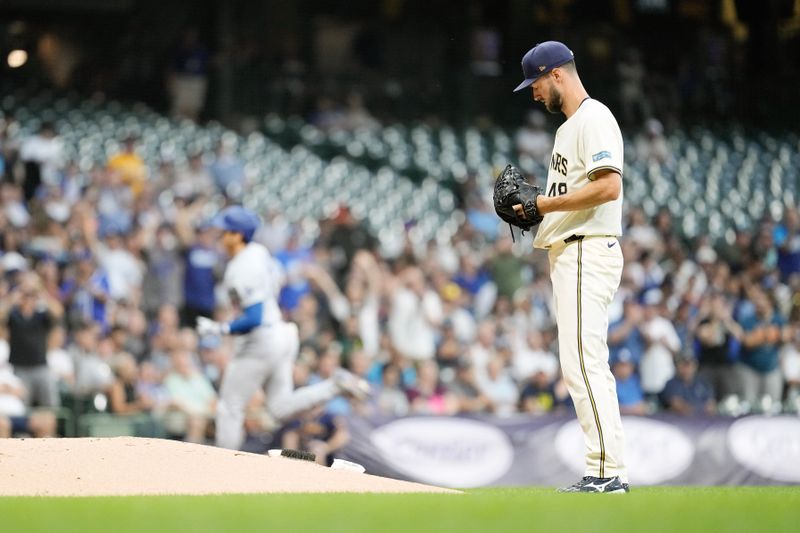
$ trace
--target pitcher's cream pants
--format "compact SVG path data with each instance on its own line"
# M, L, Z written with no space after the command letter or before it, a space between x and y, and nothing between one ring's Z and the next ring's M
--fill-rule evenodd
M624 438L616 392L616 384L608 363L607 333L608 329L608 308L619 286L623 264L620 246L615 237L586 237L579 241L557 245L549 250L549 257L559 340L559 357L564 378L574 404L579 422L583 430L586 449L586 475L604 478L619 476L624 483L628 481L624 461Z

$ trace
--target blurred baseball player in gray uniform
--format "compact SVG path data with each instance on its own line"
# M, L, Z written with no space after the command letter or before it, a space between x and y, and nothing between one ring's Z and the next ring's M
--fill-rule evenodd
M618 124L608 108L588 95L577 73L573 53L561 42L549 41L539 44L524 55L522 62L525 79L514 91L531 87L533 99L543 104L550 113L564 113L566 119L556 132L545 193L537 197L538 214L544 216L534 241L534 247L548 250L557 322L561 367L585 437L586 453L585 476L574 485L560 490L566 492L628 492L627 474L624 463L624 439L616 393L615 380L609 368L607 343L608 307L619 285L624 260L617 239L621 232L623 153L623 140Z
M340 394L363 398L369 391L368 383L343 369L338 369L333 378L313 385L294 390L293 381L293 368L299 349L299 336L297 326L293 323L283 321L277 302L279 287L273 262L268 250L261 243L251 242L260 221L255 213L240 206L230 206L219 213L212 223L222 230L222 245L231 259L226 269L223 284L238 312L237 318L226 324L203 317L197 318L197 330L200 336L230 334L235 336L235 353L224 372L216 418L216 442L218 446L237 450L243 443L246 404L260 387L264 387L267 411L279 421L284 421Z

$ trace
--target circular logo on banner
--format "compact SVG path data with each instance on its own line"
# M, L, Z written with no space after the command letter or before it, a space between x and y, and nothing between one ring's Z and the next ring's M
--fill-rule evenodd
M407 418L393 421L373 431L370 438L387 463L397 470L421 482L464 488L483 486L497 479L507 472L513 462L514 452L507 435L496 427L479 421L455 418Z
M757 474L770 479L787 482L800 482L800 419L793 417L774 417L752 416L737 420L730 427L728 433L728 445L736 461Z
M667 423L652 419L635 417L622 417L625 440L625 460L631 483L638 485L652 485L667 481L679 475L687 469L693 460L695 449L690 439L679 429ZM585 447L583 434L577 419L564 424L557 433L555 445L558 456L565 464L579 475L583 475L585 470Z

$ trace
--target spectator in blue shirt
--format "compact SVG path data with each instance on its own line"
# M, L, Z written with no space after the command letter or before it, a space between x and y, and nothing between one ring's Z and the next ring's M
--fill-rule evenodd
M782 396L783 382L779 365L779 351L783 343L789 341L790 333L783 319L776 311L769 297L758 287L749 287L748 296L754 307L754 313L749 313L740 318L740 324L744 332L742 339L741 359L739 370L744 397L751 405L765 396L770 397L773 402L779 402Z
M460 287L470 293L474 298L486 283L491 281L491 276L480 263L477 257L470 253L466 253L461 256L459 268L452 280Z
M778 248L778 256L777 265L783 279L787 279L791 276L800 272L800 216L795 208L787 208L784 212L784 216L782 222L775 227L773 233L775 244Z
M195 206L191 205L177 213L175 229L183 248L184 271L183 276L183 306L181 310L181 324L186 327L194 327L197 316L213 317L215 306L215 289L216 281L224 265L224 260L216 245L215 232L209 221L196 222L197 216Z
M685 353L678 356L677 361L676 375L668 381L661 395L662 402L672 412L683 415L691 415L704 414L713 415L716 411L716 404L714 398L714 391L709 382L697 375L697 360L690 354Z
M399 370L399 385L401 389L405 390L413 386L416 382L417 377L416 370L412 364L395 349L393 348L389 350L388 361L384 363L380 360L376 359L371 365L366 377L369 383L375 386L380 386L383 382L384 367L391 365L396 366Z
M61 284L59 298L66 309L67 320L71 326L87 322L99 323L104 331L108 329L107 303L110 298L110 283L107 275L104 270L98 267L91 252L85 249L75 255L75 270L73 275L65 277Z
M305 274L306 266L315 262L312 249L308 246L303 245L300 241L299 230L295 229L290 235L285 248L275 253L275 258L282 266L286 276L286 284L282 287L279 297L279 304L282 309L290 313L295 310L303 296L311 292L311 286Z
M625 353L633 365L637 366L645 350L645 340L641 330L644 320L644 313L641 305L632 298L624 301L624 312L622 318L610 324L608 334L609 360L616 360L621 358L621 354Z
M616 381L617 397L621 414L630 415L647 415L647 405L644 398L644 393L641 387L632 355L626 349L622 349L612 363L611 368Z

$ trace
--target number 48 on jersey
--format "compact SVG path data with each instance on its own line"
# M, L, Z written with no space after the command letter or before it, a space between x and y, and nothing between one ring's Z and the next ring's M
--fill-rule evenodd
M554 197L558 195L563 195L567 194L567 184L564 182L555 182L550 185L547 195L549 197Z

